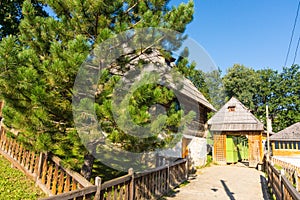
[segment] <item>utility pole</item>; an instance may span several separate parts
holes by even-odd
[[[266,115],[267,131],[267,161],[269,161],[270,157],[270,142],[269,138],[270,130],[270,126],[269,122],[270,124],[269,116],[268,103],[266,106]]]

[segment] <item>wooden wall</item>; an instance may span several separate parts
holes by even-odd
[[[271,142],[272,148],[272,152],[273,156],[299,156],[300,154],[300,146],[299,142],[289,141],[273,141]],[[277,143],[276,145],[274,144]]]
[[[220,164],[225,164],[226,162],[226,135],[218,133],[214,133],[213,137],[214,139],[213,159],[216,162]]]
[[[185,114],[189,113],[190,111],[194,111],[195,113],[195,109],[198,108],[198,110],[195,117],[192,122],[187,125],[187,128],[184,134],[194,136],[200,137],[204,137],[205,135],[205,124],[207,121],[207,114],[209,111],[210,110],[198,102],[190,98],[186,97],[187,98],[180,97],[179,102],[180,100],[181,105],[180,105],[182,109],[183,109]]]
[[[249,154],[248,152],[249,158],[249,166],[252,167],[256,167],[257,164],[263,162],[263,151],[262,136],[262,132],[255,132],[250,131],[244,132],[235,132],[226,131],[222,132],[215,132],[213,133],[214,141],[214,151],[213,160],[218,163],[222,164],[225,162],[226,164],[226,137],[227,135],[238,136],[248,136]]]

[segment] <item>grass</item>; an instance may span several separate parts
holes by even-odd
[[[283,170],[282,166],[281,166],[277,164],[274,165],[275,169],[277,169],[279,172],[282,168]]]
[[[35,186],[35,183],[27,178],[26,175],[17,169],[11,167],[11,163],[2,156],[0,154],[0,198],[1,200],[12,199],[23,199],[21,200],[34,199],[40,198],[46,196],[39,188]]]
[[[196,169],[201,169],[212,166],[213,165],[219,165],[217,163],[213,161],[212,155],[207,155],[206,164],[203,166],[197,166]]]

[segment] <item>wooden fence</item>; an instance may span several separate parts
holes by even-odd
[[[300,191],[300,167],[299,167],[287,162],[285,162],[276,158],[272,157],[271,160],[273,164],[282,167],[284,170],[285,176],[291,183],[295,185],[297,191]]]
[[[64,199],[101,199],[99,200],[110,199],[134,200],[141,199],[156,199],[167,193],[173,188],[188,179],[188,163],[187,159],[183,159],[176,162],[143,172],[138,173],[134,173],[132,169],[129,170],[127,175],[102,183],[100,178],[97,177],[96,181],[96,185],[91,184],[78,173],[63,167],[59,158],[50,154],[38,153],[26,149],[23,145],[18,143],[16,139],[7,136],[3,127],[1,127],[0,136],[0,153],[5,157],[16,167],[25,173],[29,178],[33,179],[36,183],[45,193],[49,195],[45,200]]]
[[[163,166],[150,170],[139,173],[134,173],[132,169],[129,170],[127,175],[103,183],[96,179],[96,185],[54,196],[43,199],[46,200],[57,200],[86,199],[91,199],[93,198],[97,200],[111,199],[124,200],[157,199],[167,193],[173,188],[177,186],[181,183],[187,180],[188,169],[186,158],[169,165]]]
[[[18,143],[17,140],[7,136],[5,133],[5,129],[1,126],[0,137],[0,153],[7,159],[16,167],[20,170],[24,172],[28,177],[35,181],[38,186],[47,194],[50,196],[63,193],[70,191],[79,189],[85,187],[92,186],[92,184],[76,172],[65,168],[61,165],[61,161],[58,157],[43,153],[37,153],[24,148],[24,146]]]
[[[271,188],[272,188],[272,192],[276,197],[277,200],[300,200],[300,195],[296,189],[292,184],[287,178],[284,174],[284,172],[278,170],[272,165],[274,164],[270,162],[266,162],[266,171],[268,175],[268,182]]]

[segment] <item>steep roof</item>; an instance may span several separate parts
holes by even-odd
[[[276,133],[270,137],[270,140],[275,141],[300,141],[300,122],[298,122]]]
[[[179,90],[177,85],[176,87],[174,84],[170,84],[170,87],[174,89],[175,91],[177,90],[182,94],[196,101],[204,106],[210,110],[216,112],[216,110],[204,96],[194,85],[189,79],[185,78],[180,80],[182,83],[181,87]],[[168,79],[172,76],[169,75],[166,75],[167,80]],[[172,83],[171,81],[170,83]]]
[[[134,69],[137,65],[140,60],[142,60],[145,62],[154,63],[158,63],[166,68],[161,69],[165,78],[169,81],[168,86],[175,90],[173,91],[177,91],[180,93],[204,106],[210,110],[215,112],[216,110],[204,96],[195,86],[189,79],[185,78],[179,79],[180,83],[180,88],[178,88],[178,85],[173,84],[174,80],[172,78],[171,74],[164,72],[170,72],[170,69],[176,64],[166,60],[158,50],[154,49],[152,49],[151,53],[143,53],[137,56],[138,55],[133,54],[130,59],[130,64],[129,62],[126,66],[127,69]],[[122,75],[125,73],[122,71],[120,66],[110,66],[110,70],[113,74],[117,74]],[[150,66],[149,65],[147,70],[153,70],[155,69]],[[158,71],[160,70],[156,69],[154,70]],[[130,49],[127,51],[131,51]]]
[[[237,99],[233,97],[209,120],[208,119],[208,124],[210,128],[211,131],[264,131],[263,125],[238,99]]]

